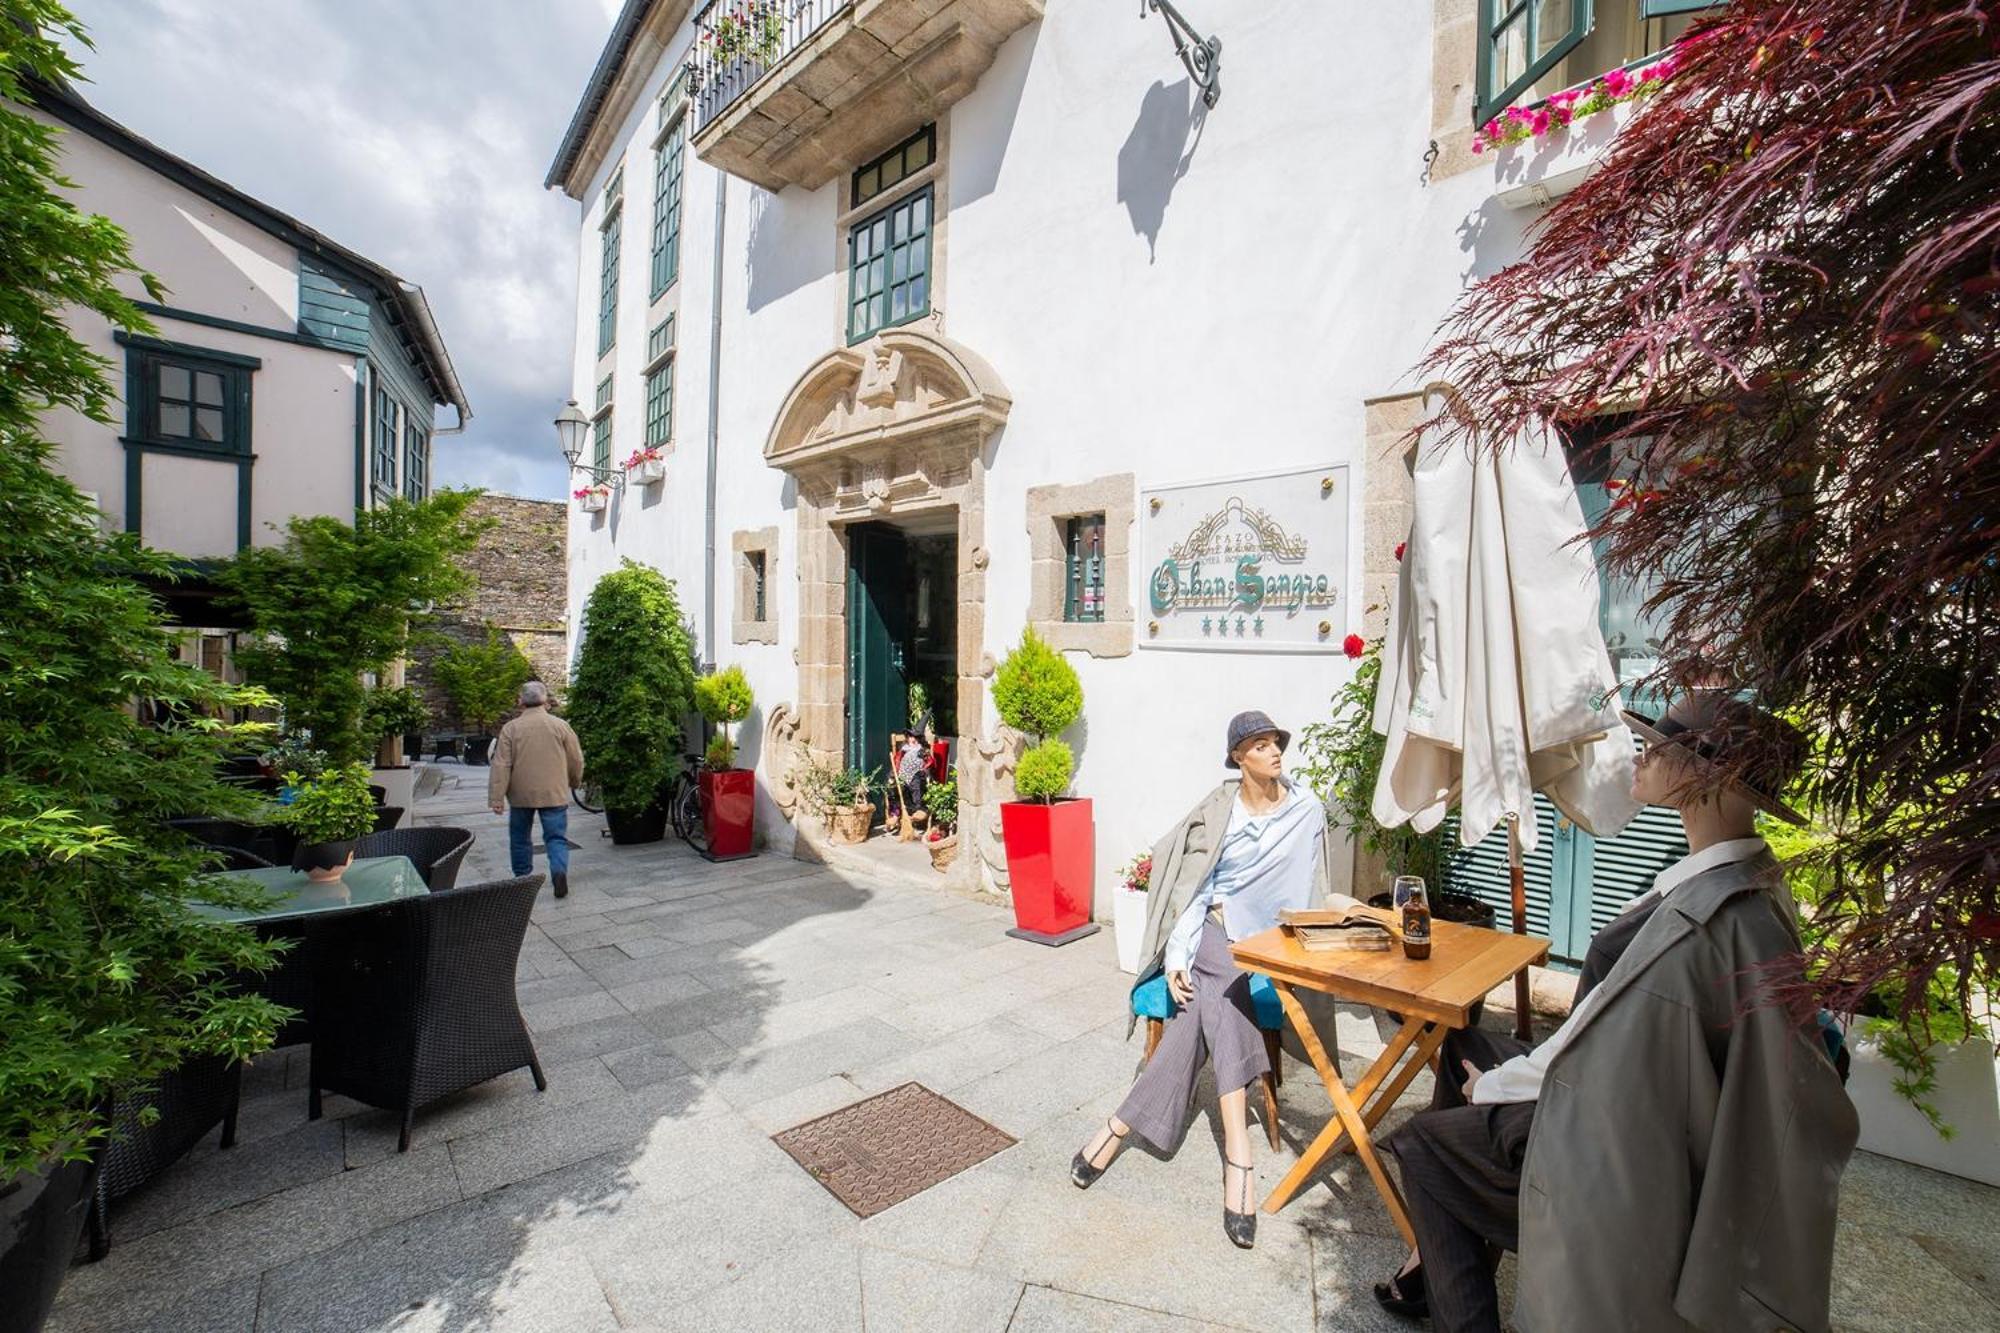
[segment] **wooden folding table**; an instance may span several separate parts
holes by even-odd
[[[1361,1159],[1400,1233],[1414,1248],[1415,1238],[1399,1192],[1380,1160],[1372,1136],[1373,1129],[1439,1047],[1449,1031],[1469,1026],[1469,1006],[1524,968],[1547,960],[1548,940],[1434,920],[1431,956],[1422,962],[1405,959],[1400,944],[1385,952],[1307,951],[1279,926],[1231,945],[1238,967],[1270,976],[1291,1023],[1327,1091],[1336,1113],[1262,1205],[1271,1214],[1284,1207],[1331,1154],[1351,1148]],[[1341,1000],[1391,1010],[1404,1016],[1401,1028],[1361,1078],[1349,1088],[1325,1050],[1294,990],[1300,988],[1322,992]]]

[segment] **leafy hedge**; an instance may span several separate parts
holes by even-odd
[[[681,768],[682,721],[694,706],[694,657],[692,637],[685,625],[674,584],[655,569],[628,560],[598,581],[586,603],[581,626],[582,635],[566,713],[584,751],[587,768],[610,809],[637,812],[651,805]]]

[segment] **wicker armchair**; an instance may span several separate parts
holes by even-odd
[[[161,1078],[157,1086],[122,1092],[112,1105],[113,1133],[101,1151],[101,1166],[89,1218],[89,1259],[101,1260],[110,1250],[109,1210],[112,1200],[140,1186],[177,1160],[220,1123],[222,1149],[234,1146],[243,1066],[225,1056],[196,1057]],[[148,1108],[159,1113],[148,1125]]]
[[[405,812],[404,807],[384,806],[378,805],[374,811],[375,821],[373,832],[380,833],[395,829]]]
[[[274,863],[255,853],[238,846],[226,845],[209,845],[207,849],[216,855],[218,863],[216,868],[221,871],[271,868]]]
[[[474,834],[468,829],[446,826],[429,826],[369,833],[358,840],[355,853],[357,859],[399,855],[409,857],[432,893],[454,889],[460,866],[474,841]]]
[[[408,1151],[415,1111],[443,1097],[526,1066],[540,1091],[548,1085],[518,1006],[515,985],[519,952],[543,876],[536,874],[411,898],[326,922],[314,939],[309,1118],[320,1118],[323,1092],[335,1092],[371,1105],[403,1112],[399,1151]]]

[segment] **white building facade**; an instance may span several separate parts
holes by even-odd
[[[1499,156],[1472,152],[1477,122],[1658,50],[1686,23],[1685,0],[1601,0],[1554,7],[1493,0],[1421,0],[1394,6],[1181,4],[1199,37],[1221,41],[1213,100],[1176,53],[1166,16],[1140,5],[1004,0],[790,0],[704,8],[684,0],[632,0],[621,15],[548,177],[581,203],[574,397],[593,422],[594,465],[609,474],[648,444],[664,453],[663,481],[628,480],[596,510],[572,507],[570,633],[596,580],[629,557],[676,580],[706,661],[743,666],[760,700],[740,762],[758,765],[761,829],[780,850],[796,836],[796,755],[874,766],[904,719],[900,690],[923,682],[953,743],[969,847],[954,872],[1005,885],[999,818],[1017,750],[992,709],[992,669],[1030,625],[1069,656],[1085,687],[1073,791],[1095,802],[1099,916],[1117,872],[1221,777],[1225,723],[1256,707],[1294,730],[1321,719],[1351,670],[1347,637],[1379,635],[1408,510],[1407,431],[1422,409],[1412,369],[1462,288],[1518,256],[1538,205],[1573,181],[1627,110]],[[1555,863],[1540,870],[1545,913],[1576,907]]]

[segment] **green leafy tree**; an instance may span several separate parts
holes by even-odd
[[[534,668],[511,639],[489,627],[483,641],[455,644],[436,659],[431,668],[432,676],[450,699],[461,720],[477,730],[486,730],[517,705],[519,687],[534,676]]]
[[[580,645],[566,715],[578,735],[589,772],[611,809],[636,812],[650,807],[680,770],[681,720],[693,709],[695,679],[691,636],[685,627],[674,584],[653,568],[625,560],[619,569],[603,576],[592,590],[583,614]]]
[[[363,730],[365,736],[378,740],[417,731],[428,724],[430,715],[421,693],[409,686],[374,689],[367,694],[363,710]]]
[[[694,688],[697,709],[706,721],[724,729],[716,739],[721,745],[710,743],[706,760],[711,768],[728,769],[734,762],[736,746],[728,728],[746,719],[754,703],[754,694],[740,666],[733,665],[726,669],[697,679]]]
[[[147,1083],[199,1053],[249,1054],[268,1045],[284,1010],[241,992],[237,976],[270,965],[272,951],[243,929],[196,918],[186,904],[204,855],[163,823],[177,813],[241,813],[246,797],[217,778],[221,757],[254,741],[253,728],[219,720],[269,700],[258,691],[230,687],[169,656],[166,624],[144,582],[172,579],[176,564],[125,534],[103,535],[94,505],[50,467],[54,449],[39,433],[42,413],[63,406],[106,424],[112,399],[107,364],[72,334],[66,320],[102,319],[136,331],[149,325],[115,284],[132,269],[126,238],[110,220],[80,213],[57,189],[57,132],[22,113],[26,79],[67,80],[78,73],[56,39],[88,40],[66,9],[43,0],[0,0],[0,343],[0,1184],[57,1155],[81,1158],[108,1129],[99,1112],[119,1089]],[[173,724],[147,727],[129,705],[150,699]]]
[[[257,634],[238,649],[237,659],[252,679],[279,697],[288,730],[310,732],[316,745],[340,761],[367,758],[375,746],[362,724],[363,672],[383,672],[407,650],[412,631],[433,617],[430,608],[452,602],[473,587],[472,575],[460,564],[487,525],[468,514],[478,491],[445,489],[418,503],[399,497],[375,509],[356,512],[351,523],[327,515],[292,518],[283,545],[241,551],[220,575]]]
[[[1075,767],[1070,746],[1054,738],[1079,718],[1083,702],[1081,684],[1073,667],[1029,628],[1016,648],[998,665],[993,698],[1004,723],[1033,737],[1035,742],[1020,759],[1015,776],[1016,790],[1023,799],[1049,802],[1066,793]]]

